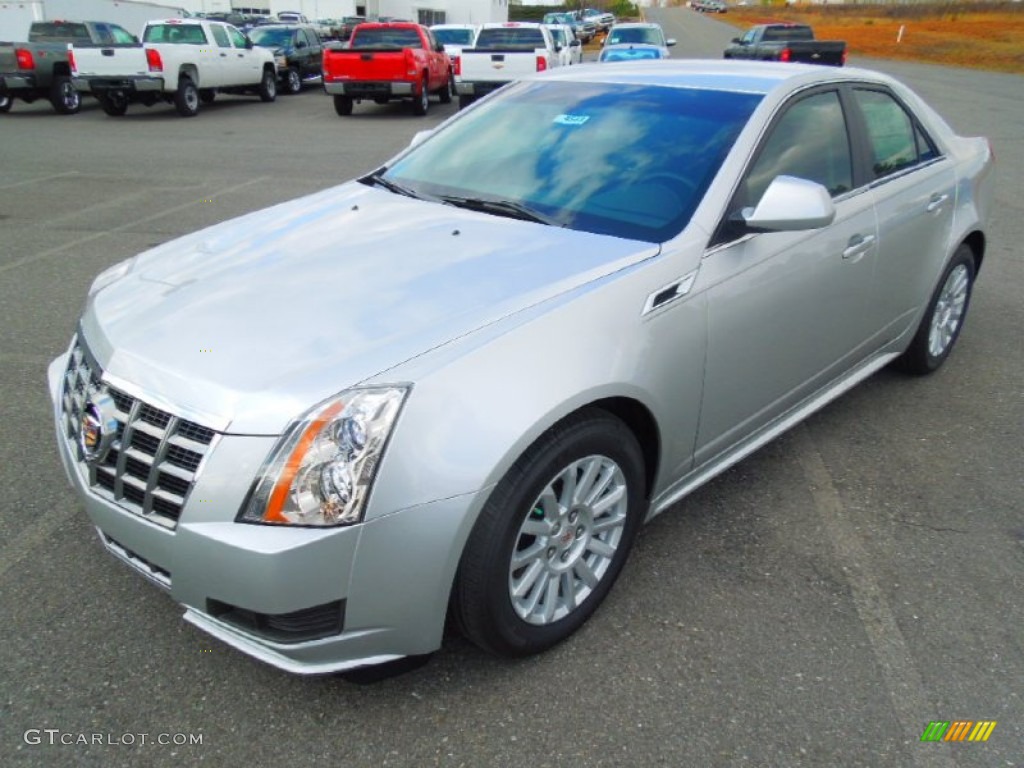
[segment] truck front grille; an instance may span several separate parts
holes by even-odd
[[[93,492],[128,511],[168,528],[175,527],[194,483],[197,472],[216,435],[214,431],[199,424],[183,419],[118,389],[103,381],[103,372],[79,336],[72,349],[62,385],[61,420],[62,431],[80,471]],[[103,394],[108,394],[113,404],[111,415],[116,421],[116,433],[104,452],[89,461],[82,444],[83,419],[90,402]]]

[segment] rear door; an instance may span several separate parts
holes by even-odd
[[[851,89],[865,138],[872,177],[871,191],[879,216],[879,250],[875,284],[874,321],[884,340],[894,338],[914,320],[929,299],[950,248],[956,189],[956,175],[952,159],[943,154],[908,108],[890,91],[884,87],[863,85]]]

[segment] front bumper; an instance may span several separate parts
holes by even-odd
[[[129,94],[138,93],[161,92],[165,90],[165,80],[161,77],[126,77],[118,78],[96,77],[88,77],[74,76],[71,83],[76,90],[83,93],[102,93],[112,91],[122,91]]]
[[[52,362],[48,373],[60,456],[69,479],[107,551],[164,590],[185,607],[185,619],[224,642],[267,663],[293,673],[320,674],[379,663],[409,655],[428,653],[440,647],[450,586],[479,494],[469,494],[394,512],[354,526],[323,529],[235,523],[255,475],[276,442],[276,438],[220,434],[204,461],[175,527],[163,526],[95,492],[89,485],[87,468],[63,430],[61,392],[67,361],[66,354]]]
[[[331,95],[345,95],[358,99],[362,99],[412,97],[416,92],[416,83],[403,81],[351,81],[339,82],[324,82],[325,91]]]

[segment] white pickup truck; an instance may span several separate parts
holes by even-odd
[[[188,117],[197,114],[200,104],[212,102],[217,92],[257,93],[264,102],[275,101],[277,76],[273,51],[255,46],[239,29],[227,23],[197,19],[170,19],[146,23],[139,46],[81,49],[69,47],[72,84],[77,91],[93,94],[109,116],[125,115],[129,103],[137,102],[150,106],[160,100],[173,103],[180,115]]]
[[[463,48],[456,68],[455,77],[460,109],[467,106],[477,99],[522,76],[556,67],[560,64],[560,47],[553,39],[550,30],[542,24],[509,22],[483,24],[473,48]]]

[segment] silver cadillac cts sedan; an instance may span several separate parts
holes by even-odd
[[[266,663],[301,674],[349,670],[436,651],[448,616],[475,644],[510,657],[538,652],[568,637],[591,616],[615,582],[640,524],[890,362],[919,375],[939,368],[957,341],[985,252],[993,157],[987,140],[960,136],[900,82],[869,71],[767,63],[659,61],[570,68],[513,84],[449,120],[366,177],[166,243],[99,274],[68,350],[48,369],[59,449],[69,478],[107,550],[182,603],[187,621]]]

